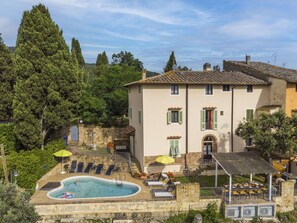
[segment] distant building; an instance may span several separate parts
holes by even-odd
[[[297,112],[297,70],[288,69],[261,62],[252,62],[250,56],[246,56],[246,61],[224,61],[223,65],[225,71],[237,71],[245,73],[249,75],[263,80],[272,83],[269,87],[269,100],[267,105],[262,108],[262,110],[270,111],[270,112],[280,107],[285,111],[288,116],[291,116],[292,114]]]
[[[209,71],[210,64],[202,71],[182,71],[174,70],[164,74],[127,84],[129,95],[129,124],[135,131],[130,137],[130,151],[139,161],[143,172],[172,171],[180,172],[186,168],[195,170],[201,163],[211,161],[211,152],[236,152],[245,150],[246,143],[234,133],[240,121],[244,119],[252,119],[257,109],[269,104],[270,98],[270,85],[269,81],[239,72],[231,72]],[[163,166],[153,164],[159,155],[169,155],[175,157],[175,164]]]

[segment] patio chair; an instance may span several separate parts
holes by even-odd
[[[78,173],[82,173],[83,172],[83,168],[84,164],[83,162],[79,162],[77,170]]]
[[[168,192],[154,192],[154,197],[159,198],[173,198],[174,196],[172,193]]]
[[[110,165],[107,170],[105,174],[106,175],[110,176],[115,167],[115,165]]]
[[[84,173],[89,173],[91,168],[93,167],[93,163],[88,163],[86,169],[85,167]]]
[[[164,182],[160,181],[148,181],[146,182],[148,186],[163,186],[163,188],[166,184]]]
[[[95,174],[101,174],[101,172],[103,168],[103,164],[98,164],[97,168],[96,166]]]
[[[70,167],[69,173],[74,173],[76,169],[77,163],[77,161],[75,160],[73,160]]]

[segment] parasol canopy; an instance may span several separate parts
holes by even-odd
[[[72,155],[72,153],[70,151],[66,150],[60,150],[56,152],[53,154],[53,155],[57,157],[61,157],[62,158],[61,167],[61,172],[59,173],[64,174],[65,172],[63,169],[63,159],[64,157],[68,157]]]
[[[166,155],[162,155],[162,156],[157,157],[155,161],[162,164],[167,164],[174,163],[175,161],[175,159],[171,157]]]
[[[70,151],[66,150],[60,150],[56,152],[53,154],[53,155],[57,157],[68,157],[72,155],[72,153]]]

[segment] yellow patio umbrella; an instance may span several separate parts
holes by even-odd
[[[174,163],[175,161],[175,159],[167,155],[163,155],[158,157],[157,157],[155,161],[162,164],[167,164]]]
[[[66,172],[64,171],[63,170],[63,159],[64,157],[68,157],[72,155],[72,153],[70,151],[66,150],[60,150],[56,152],[53,154],[53,155],[57,157],[61,157],[62,158],[61,167],[61,172],[59,173],[63,174]]]

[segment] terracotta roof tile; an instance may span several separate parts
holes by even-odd
[[[246,64],[246,62],[244,61],[227,61],[225,62],[229,63],[242,67],[250,68],[252,73],[252,69],[253,69],[260,72],[265,76],[265,75],[285,80],[289,82],[296,83],[297,83],[297,70],[285,68],[277,66],[272,65],[267,63],[259,62],[250,62],[250,64]]]
[[[125,86],[136,84],[199,84],[212,84],[217,85],[221,84],[238,85],[268,85],[269,83],[265,81],[240,72],[228,72],[222,71],[224,72],[216,71],[180,71],[174,70],[160,75],[130,83]]]

